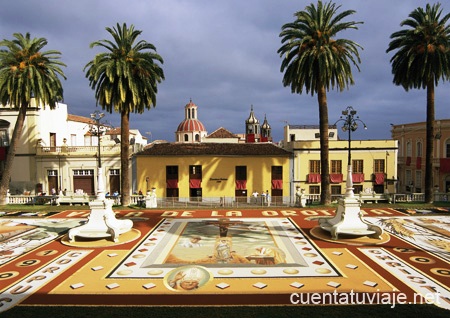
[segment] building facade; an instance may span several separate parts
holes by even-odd
[[[398,165],[399,181],[399,191],[410,193],[414,192],[419,193],[424,192],[425,178],[426,128],[426,122],[418,122],[414,123],[392,125],[392,138],[398,141],[399,147]],[[434,144],[432,165],[433,181],[436,192],[450,192],[450,119],[443,119],[435,121]]]
[[[120,191],[120,131],[105,124],[106,132],[100,139],[91,131],[96,122],[91,118],[68,114],[67,105],[59,103],[55,109],[34,105],[27,112],[23,132],[21,136],[14,161],[9,190],[11,194],[50,194],[56,192],[95,194],[97,186],[97,169],[99,152],[101,160],[103,176],[106,176],[105,191]],[[0,134],[4,140],[0,158],[0,170],[2,171],[9,144],[9,138],[12,134],[17,116],[17,111],[8,107],[0,108]],[[142,150],[146,143],[146,138],[142,137],[138,131],[134,130],[130,132],[132,140],[132,151]]]
[[[192,144],[182,143],[159,143],[150,145],[143,151],[134,156],[133,161],[137,178],[137,188],[143,192],[155,187],[157,196],[172,198],[176,200],[204,200],[210,198],[233,198],[237,201],[247,202],[253,192],[268,193],[275,200],[289,200],[290,192],[290,171],[291,153],[271,143],[213,143],[209,142]]]
[[[365,193],[397,193],[397,154],[398,150],[397,141],[393,140],[351,140],[350,149],[354,194]],[[283,144],[286,149],[293,152],[294,160],[291,178],[294,188],[304,189],[306,194],[315,195],[321,193],[321,172],[319,126],[307,125],[288,125],[284,127],[285,136]],[[331,195],[336,197],[344,194],[346,190],[346,183],[348,171],[348,164],[349,148],[347,140],[339,140],[336,126],[329,126],[329,146]]]

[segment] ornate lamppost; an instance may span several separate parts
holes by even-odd
[[[105,190],[103,178],[101,158],[101,136],[106,132],[106,127],[104,123],[101,123],[101,119],[104,117],[104,113],[97,111],[94,112],[89,115],[94,122],[89,125],[89,131],[91,135],[96,136],[98,141],[97,147],[97,179],[98,177],[97,184],[97,200],[105,200]]]
[[[106,125],[100,121],[104,116],[104,114],[100,112],[96,111],[89,116],[94,121],[90,124],[89,129],[90,133],[98,138],[98,152],[97,157],[98,175],[97,192],[96,199],[89,203],[91,210],[87,223],[69,230],[68,237],[71,242],[75,241],[77,237],[80,237],[95,240],[106,238],[111,238],[114,242],[118,242],[120,235],[131,230],[134,223],[130,219],[120,220],[116,219],[114,211],[112,210],[113,200],[107,199],[105,197],[105,189],[103,179],[101,159],[101,136],[106,132]]]
[[[365,129],[366,125],[356,115],[356,111],[350,105],[342,112],[342,116],[336,123],[343,121],[342,131],[348,132],[348,170],[346,184],[346,192],[344,197],[339,199],[337,210],[334,217],[317,218],[320,228],[331,233],[332,240],[337,240],[339,235],[342,234],[358,237],[363,236],[367,236],[380,239],[383,232],[382,228],[376,225],[370,223],[364,220],[362,212],[360,209],[361,204],[360,201],[355,198],[353,190],[351,153],[351,133],[355,131],[358,127],[358,123],[362,123]]]
[[[358,122],[363,124],[364,129],[368,129],[367,128],[366,124],[356,116],[357,111],[352,108],[352,106],[348,106],[343,112],[342,110],[342,115],[339,120],[335,124],[335,125],[339,122],[343,122],[342,130],[345,132],[348,132],[348,158],[346,188],[346,192],[345,197],[354,197],[353,187],[352,172],[351,149],[351,133],[357,130],[358,126]]]

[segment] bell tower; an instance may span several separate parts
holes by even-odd
[[[246,127],[245,131],[246,137],[246,142],[250,143],[258,141],[260,136],[260,124],[259,120],[255,117],[253,110],[253,105],[251,105],[251,109],[249,117],[246,121]]]

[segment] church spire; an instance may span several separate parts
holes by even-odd
[[[247,120],[246,121],[246,131],[245,129],[246,137],[246,141],[249,142],[255,142],[259,138],[260,132],[260,124],[259,120],[255,117],[253,109],[253,105],[251,105],[251,109],[250,114]]]

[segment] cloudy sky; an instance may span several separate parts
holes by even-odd
[[[12,39],[13,33],[30,33],[32,37],[43,37],[49,40],[45,50],[60,50],[65,65],[64,100],[71,114],[87,116],[97,108],[93,92],[82,68],[100,51],[89,47],[90,43],[103,39],[111,39],[105,28],[125,23],[143,31],[139,38],[155,45],[164,62],[165,81],[158,85],[157,106],[141,115],[131,115],[131,127],[139,130],[150,139],[175,140],[175,130],[184,117],[184,107],[191,99],[198,107],[198,116],[210,134],[221,126],[235,133],[242,133],[252,105],[256,116],[262,123],[266,115],[275,141],[282,140],[284,124],[317,125],[319,120],[317,97],[305,94],[292,94],[289,87],[282,86],[281,59],[277,52],[281,44],[279,35],[282,25],[294,20],[293,14],[315,1],[291,0],[132,0],[125,1],[106,0],[4,0],[0,12],[0,39]],[[332,91],[328,93],[329,120],[331,125],[338,120],[342,110],[351,104],[369,129],[354,132],[353,139],[390,139],[390,124],[425,121],[426,94],[424,90],[412,90],[408,92],[392,83],[390,60],[392,53],[386,54],[391,34],[401,29],[400,24],[416,7],[424,7],[427,1],[417,0],[336,0],[343,10],[352,9],[356,11],[348,20],[365,22],[359,28],[339,35],[362,45],[360,71],[353,69],[355,84],[342,92]],[[436,90],[436,119],[449,118],[448,103],[450,99],[449,82],[440,82]],[[120,126],[119,114],[107,114],[106,119],[115,125]],[[445,13],[450,11],[449,2],[441,1]]]

